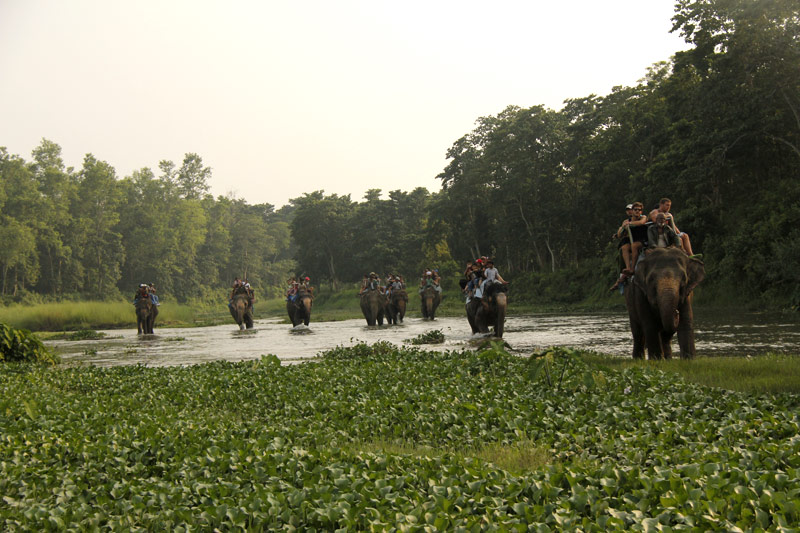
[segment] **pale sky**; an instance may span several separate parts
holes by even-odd
[[[145,166],[158,173],[158,162],[164,158],[180,165],[186,152],[196,152],[212,170],[211,191],[215,196],[232,193],[252,204],[265,202],[280,207],[290,199],[315,190],[349,195],[359,202],[368,188],[409,191],[421,186],[433,192],[441,189],[437,176],[447,164],[446,151],[459,138],[472,130],[478,117],[496,115],[510,105],[561,108],[565,99],[608,94],[615,85],[632,86],[645,76],[648,67],[688,47],[677,33],[670,34],[674,0],[490,0],[412,0],[389,2],[378,0],[243,1],[165,0],[0,0],[0,145],[29,161],[31,152],[44,137],[60,145],[66,165],[79,169],[86,152],[114,166],[120,179]]]

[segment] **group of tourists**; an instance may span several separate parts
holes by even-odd
[[[287,282],[289,285],[286,295],[286,300],[292,302],[296,301],[296,300],[301,288],[308,292],[313,296],[313,287],[310,287],[310,278],[307,276],[299,276],[301,277],[292,276]]]
[[[630,277],[633,276],[636,265],[645,252],[649,249],[672,246],[681,249],[688,255],[692,257],[700,257],[693,252],[689,235],[677,228],[674,217],[670,212],[672,201],[668,198],[662,198],[657,206],[650,211],[648,215],[643,214],[644,207],[641,201],[626,205],[626,213],[627,217],[612,237],[620,240],[618,246],[624,265],[619,277],[610,290],[614,291]]]
[[[147,283],[141,283],[136,291],[133,303],[135,305],[141,300],[149,298],[149,299],[152,304],[157,306],[160,305],[158,297],[156,293],[156,289],[153,283],[145,284]]]
[[[464,279],[460,281],[460,285],[466,296],[466,302],[469,303],[474,299],[481,300],[487,283],[497,281],[503,284],[509,284],[502,277],[495,266],[493,260],[485,255],[473,261],[467,261],[466,268],[464,274]]]
[[[387,274],[385,284],[383,284],[381,278],[374,272],[370,272],[369,274],[365,274],[362,278],[361,286],[359,292],[359,296],[369,290],[377,290],[388,297],[391,297],[392,293],[396,291],[404,290],[406,285],[402,276],[395,274]]]

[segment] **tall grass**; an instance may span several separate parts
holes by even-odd
[[[598,355],[594,356],[584,356],[592,363],[602,367],[617,368],[641,367],[652,368],[680,375],[687,381],[705,386],[721,388],[752,394],[773,393],[800,393],[800,355],[767,354],[759,357],[702,357],[690,360],[674,359],[663,361],[645,361]]]
[[[64,302],[29,305],[16,304],[6,307],[0,307],[0,322],[19,328],[35,331],[52,331],[125,328],[136,326],[136,318],[133,305],[128,302],[106,302],[91,301],[87,302]],[[194,323],[198,312],[191,307],[174,303],[163,303],[159,309],[159,314],[156,320],[156,327],[162,326]]]

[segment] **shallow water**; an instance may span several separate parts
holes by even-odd
[[[76,341],[46,341],[47,345],[55,348],[66,364],[85,363],[101,366],[141,364],[152,366],[186,365],[218,360],[235,361],[257,359],[263,355],[274,354],[287,364],[308,359],[337,346],[350,346],[359,342],[387,341],[399,345],[409,345],[407,341],[431,330],[441,330],[445,337],[445,344],[422,346],[427,349],[445,350],[466,348],[474,338],[465,317],[441,317],[432,322],[408,316],[402,325],[368,327],[363,319],[332,322],[311,322],[310,326],[293,328],[277,319],[256,320],[254,329],[240,332],[235,324],[196,328],[156,328],[156,335],[138,336],[135,330],[106,330],[107,338],[100,340]],[[542,314],[508,317],[504,337],[514,353],[527,355],[534,351],[556,345],[580,348],[621,356],[630,356],[631,342],[627,314],[586,314],[564,315]],[[695,311],[697,355],[757,355],[769,352],[797,353],[800,346],[800,317],[775,318],[768,314],[725,314]],[[673,351],[677,352],[677,339],[673,339]]]

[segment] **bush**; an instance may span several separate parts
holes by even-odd
[[[59,360],[53,353],[49,351],[39,339],[28,330],[13,328],[3,323],[0,323],[0,362],[31,362],[55,365]]]

